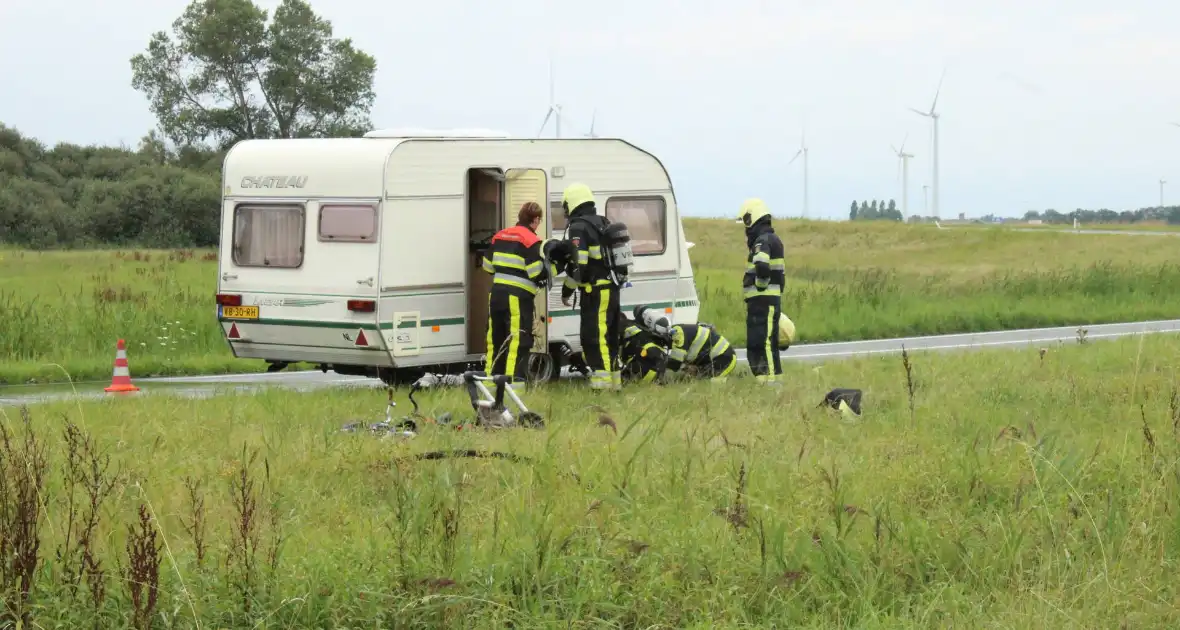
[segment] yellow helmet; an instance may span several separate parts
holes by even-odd
[[[779,340],[780,348],[784,350],[788,348],[794,342],[796,335],[796,328],[794,322],[784,313],[780,311],[780,315],[778,323]]]
[[[738,222],[741,222],[748,227],[764,216],[768,216],[770,213],[764,202],[758,198],[751,198],[744,201],[741,207],[738,217]]]
[[[584,203],[594,201],[593,193],[589,187],[581,183],[573,183],[565,188],[563,194],[563,207],[567,215],[568,214]]]

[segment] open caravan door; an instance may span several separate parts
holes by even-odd
[[[516,168],[507,170],[505,184],[504,225],[516,224],[517,214],[524,203],[531,201],[535,202],[544,210],[542,220],[537,230],[538,236],[544,241],[550,238],[550,218],[548,214],[548,201],[547,176],[544,169],[530,168]],[[540,381],[549,380],[552,366],[548,345],[548,291],[539,291],[535,297],[535,316],[533,324],[533,343],[528,365],[530,378]]]

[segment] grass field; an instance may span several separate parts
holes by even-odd
[[[1114,236],[975,230],[939,230],[932,226],[781,221],[779,231],[786,245],[789,280],[783,308],[796,322],[801,343],[1177,317],[1180,313],[1180,261],[1170,240],[1149,236]],[[0,350],[6,358],[0,366],[0,383],[37,382],[110,379],[117,338],[126,338],[133,377],[262,370],[263,362],[233,360],[214,319],[216,254],[203,251],[109,251],[36,253],[0,250]],[[730,221],[691,219],[686,221],[704,321],[714,322],[733,343],[744,344],[744,313],[739,288],[746,253],[742,228]]]
[[[565,382],[526,396],[550,421],[544,430],[462,431],[431,425],[407,442],[337,432],[347,420],[378,417],[384,401],[380,391],[238,395],[202,401],[166,397],[36,405],[24,427],[15,410],[0,410],[11,439],[0,448],[1,539],[25,562],[0,567],[8,610],[28,611],[25,627],[125,627],[137,618],[153,617],[160,627],[241,628],[409,627],[946,628],[1172,627],[1180,600],[1175,574],[1180,556],[1180,407],[1176,387],[1180,338],[1164,336],[1017,351],[917,355],[835,362],[816,366],[789,363],[783,389],[753,388],[745,381],[626,391],[590,399]],[[833,386],[864,389],[864,416],[846,417],[814,405]],[[450,449],[491,449],[533,459],[532,463],[490,459],[411,460],[411,455]],[[466,411],[460,392],[425,392],[419,399],[426,413]],[[23,603],[13,594],[14,566],[30,567],[32,589]],[[16,515],[40,512],[35,531],[15,529]],[[41,545],[34,554],[27,545],[35,532]]]

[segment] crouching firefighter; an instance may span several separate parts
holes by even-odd
[[[557,273],[552,263],[547,264],[542,252],[542,242],[536,232],[542,217],[542,208],[536,202],[526,202],[520,209],[516,225],[504,229],[494,235],[482,261],[483,269],[494,276],[489,298],[489,319],[487,341],[486,373],[490,376],[504,375],[517,382],[527,381],[527,366],[532,347],[536,294]]]
[[[623,330],[620,351],[622,367],[622,377],[624,381],[651,382],[661,383],[668,355],[665,348],[658,343],[654,334],[620,314],[620,326]]]
[[[780,327],[781,301],[785,283],[784,245],[772,228],[770,212],[762,200],[753,198],[743,202],[737,219],[745,226],[748,251],[746,270],[742,279],[743,296],[746,304],[747,360],[751,371],[759,382],[773,384],[781,372],[780,347]]]
[[[684,365],[692,366],[698,377],[707,378],[714,382],[725,382],[737,366],[736,354],[729,341],[715,330],[713,326],[705,323],[669,325],[668,320],[646,306],[638,306],[635,310],[635,321],[640,322],[657,337],[665,341],[670,347],[665,368],[667,372],[679,372]]]
[[[563,193],[563,208],[568,219],[567,238],[576,253],[576,261],[562,288],[562,303],[569,306],[575,290],[579,290],[580,306],[580,340],[586,365],[591,370],[590,383],[592,389],[621,389],[622,377],[619,361],[621,299],[620,290],[626,283],[633,260],[629,233],[623,224],[609,221],[597,213],[592,191],[584,184],[576,183],[568,186]]]

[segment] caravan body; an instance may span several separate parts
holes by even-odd
[[[625,312],[641,303],[663,308],[673,321],[695,323],[699,308],[688,249],[670,178],[659,159],[623,140],[599,138],[523,139],[483,132],[400,132],[372,132],[364,138],[247,140],[235,145],[225,158],[218,286],[218,318],[235,357],[267,360],[279,368],[293,362],[309,362],[345,374],[415,378],[426,370],[442,371],[482,364],[487,345],[489,277],[479,260],[493,233],[515,223],[517,210],[528,200],[548,208],[539,232],[542,238],[563,238],[566,223],[560,200],[565,184],[582,181],[594,191],[599,213],[628,225],[636,254],[631,283],[621,294]],[[580,351],[578,312],[560,303],[561,276],[539,297],[534,356],[561,357],[561,345]],[[559,364],[543,361],[555,375]]]

